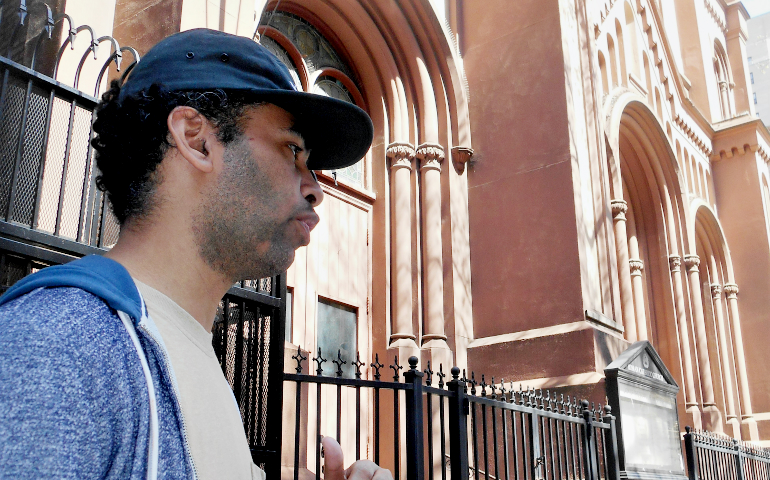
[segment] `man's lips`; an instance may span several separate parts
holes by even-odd
[[[316,226],[319,223],[320,219],[318,215],[314,213],[309,213],[296,217],[296,220],[300,222],[305,228],[308,235]]]

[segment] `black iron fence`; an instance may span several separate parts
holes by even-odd
[[[280,461],[282,390],[284,321],[285,317],[285,274],[274,277],[257,280],[244,280],[231,287],[220,303],[212,330],[214,349],[240,408],[242,419],[254,462],[266,471],[270,478],[277,478]]]
[[[118,227],[102,194],[94,185],[95,173],[90,143],[93,111],[97,103],[96,96],[110,67],[120,71],[124,53],[131,53],[132,63],[122,70],[125,76],[140,57],[132,47],[120,47],[115,39],[108,36],[96,37],[90,26],[77,26],[67,14],[53,12],[44,2],[0,1],[0,43],[5,49],[0,55],[0,197],[0,237],[4,238],[0,249],[14,262],[36,259],[43,264],[61,263],[114,244],[118,235]],[[89,89],[94,95],[79,90],[84,69],[96,61],[98,48],[105,43],[111,51],[107,59],[96,65],[98,73]],[[73,78],[61,79],[60,66],[65,55],[74,55],[74,70],[68,69]],[[88,37],[84,51],[73,51],[77,38]],[[10,272],[3,269],[2,274],[8,278]]]
[[[709,432],[692,431],[690,427],[686,427],[684,438],[688,472],[690,480],[770,480],[770,450],[745,443],[729,437]]]
[[[407,371],[397,361],[386,369],[377,356],[368,366],[356,356],[353,378],[344,378],[341,366],[348,362],[338,353],[335,360],[336,376],[323,376],[322,364],[327,362],[320,352],[310,360],[316,363],[316,375],[304,373],[307,357],[301,351],[294,355],[296,373],[284,373],[285,389],[292,392],[285,396],[284,412],[293,412],[292,419],[285,423],[284,459],[290,459],[290,475],[284,470],[284,478],[321,478],[321,434],[335,436],[350,459],[367,457],[393,472],[396,479],[542,479],[619,479],[615,420],[609,409],[542,391],[506,389],[505,384],[465,378],[456,366],[447,377],[440,364],[437,371],[417,369],[418,359],[411,356]],[[382,375],[392,369],[393,381],[382,381]]]

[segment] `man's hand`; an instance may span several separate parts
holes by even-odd
[[[322,442],[324,457],[324,480],[392,480],[393,478],[389,470],[381,468],[371,461],[367,460],[360,460],[354,463],[345,471],[344,466],[343,453],[340,446],[334,438],[330,437],[323,437]]]

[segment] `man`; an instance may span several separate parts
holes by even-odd
[[[103,257],[92,257],[44,270],[17,283],[0,301],[0,478],[264,478],[263,472],[253,465],[236,403],[213,353],[210,330],[221,298],[235,281],[273,276],[291,266],[296,248],[309,243],[311,231],[319,220],[314,210],[324,196],[312,170],[340,168],[356,163],[371,146],[372,121],[357,107],[328,98],[295,91],[288,70],[263,47],[245,38],[202,29],[176,34],[159,43],[139,62],[122,87],[114,82],[96,112],[94,148],[100,173],[96,184],[107,194],[121,227],[120,241]],[[344,470],[340,446],[328,438],[324,439],[326,479],[390,479],[390,473],[365,460]]]

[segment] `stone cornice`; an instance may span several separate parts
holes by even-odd
[[[706,157],[708,157],[713,153],[709,145],[709,141],[701,138],[693,129],[689,124],[686,119],[677,113],[674,117],[674,122],[681,130]]]
[[[727,23],[723,12],[720,12],[716,6],[714,6],[710,0],[704,0],[704,4],[712,19],[717,25],[725,37],[727,34]]]

